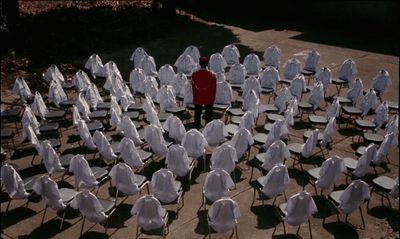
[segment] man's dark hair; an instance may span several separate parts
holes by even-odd
[[[206,57],[200,57],[199,62],[201,68],[206,68],[208,64],[208,58]]]

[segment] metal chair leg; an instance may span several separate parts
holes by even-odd
[[[80,238],[82,235],[85,221],[85,217],[83,217],[83,220],[80,232]]]
[[[363,228],[365,228],[365,223],[363,215],[361,206],[360,205],[359,209],[362,221],[363,225]]]
[[[310,234],[310,239],[312,239],[312,233],[311,226],[310,219],[308,219],[309,230]]]
[[[60,230],[62,230],[64,221],[65,219],[66,213],[66,209],[68,208],[65,208],[64,207],[62,220],[60,226]]]
[[[43,224],[45,217],[47,209],[47,204],[44,210],[44,211],[40,225],[44,225]]]

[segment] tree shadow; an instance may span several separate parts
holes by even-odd
[[[303,171],[296,168],[289,168],[288,170],[289,176],[290,178],[294,178],[296,181],[296,183],[304,188],[309,182],[309,177],[306,172]]]
[[[116,209],[107,220],[108,220],[108,223],[107,228],[121,228],[126,227],[125,222],[126,221],[132,217],[132,216],[130,213],[130,211],[132,207],[132,205],[131,205],[123,203],[121,204],[119,204]]]
[[[331,223],[323,224],[323,228],[333,235],[335,239],[339,239],[343,238],[350,239],[355,239],[359,238],[359,236],[357,231],[355,228],[348,224],[343,222],[333,222]]]
[[[198,224],[197,224],[195,229],[195,233],[202,235],[207,235],[209,234],[209,230],[207,216],[208,210],[200,210],[197,212],[198,220]]]
[[[335,206],[330,200],[325,197],[321,196],[313,196],[313,199],[318,209],[318,210],[314,215],[313,213],[313,217],[317,218],[321,218],[324,219],[331,216],[336,214],[337,210]]]
[[[388,223],[394,232],[398,232],[399,230],[399,218],[400,220],[399,212],[396,210],[395,209],[383,206],[379,206],[369,209],[367,213],[372,216],[379,219],[385,219]]]
[[[257,224],[256,228],[259,229],[267,229],[274,228],[280,224],[281,224],[281,219],[280,215],[276,206],[266,204],[265,206],[261,205],[255,206],[250,208],[251,212],[255,214],[257,217]]]

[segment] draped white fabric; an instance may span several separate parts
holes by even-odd
[[[78,193],[71,202],[70,206],[75,209],[78,209],[83,216],[87,218],[90,222],[95,223],[101,223],[105,221],[108,217],[104,212],[106,211],[96,196],[92,193],[86,190],[85,190]]]
[[[65,170],[65,168],[61,165],[58,154],[55,151],[48,140],[45,140],[41,142],[41,151],[40,156],[42,157],[46,170],[49,174],[66,171]]]
[[[183,73],[182,72],[178,72],[175,77],[175,80],[172,85],[175,91],[177,97],[179,97],[184,98],[185,94],[185,86],[186,82],[188,82],[187,76]]]
[[[264,52],[263,56],[264,62],[266,66],[279,67],[280,63],[281,55],[281,50],[276,46],[269,46]]]
[[[119,163],[115,165],[114,165],[110,172],[109,171],[109,175],[111,178],[111,184],[117,188],[120,191],[127,195],[133,195],[139,192],[139,187],[138,182],[135,175],[132,170],[127,164],[123,163]]]
[[[163,85],[159,90],[157,94],[156,100],[159,102],[160,108],[160,112],[166,112],[167,109],[177,107],[175,91],[173,87],[170,85]]]
[[[388,121],[388,114],[389,110],[387,102],[384,102],[378,106],[375,110],[375,115],[373,121],[376,125],[377,125],[376,130],[379,129],[382,125]]]
[[[179,56],[174,65],[177,69],[177,71],[189,76],[192,75],[193,72],[198,69],[198,66],[194,59],[188,54],[187,54],[184,53]]]
[[[190,130],[186,132],[182,140],[181,145],[185,148],[187,152],[189,157],[192,157],[196,159],[202,156],[204,152],[205,148],[208,144],[206,139],[203,134],[196,129],[190,129]]]
[[[165,155],[167,151],[167,147],[164,139],[162,133],[162,128],[159,127],[151,124],[145,128],[144,134],[144,138],[145,140],[149,145],[152,151],[157,155],[161,156]]]
[[[219,119],[215,119],[208,123],[207,123],[202,132],[209,145],[217,145],[225,141],[225,139],[228,135],[228,133],[225,128],[225,124]]]
[[[151,76],[155,77],[158,76],[158,71],[157,73],[155,61],[153,57],[148,55],[145,55],[140,63],[140,65],[139,67],[143,69],[146,75],[147,76]]]
[[[163,127],[168,133],[169,138],[176,140],[174,141],[180,143],[184,136],[186,132],[186,130],[181,120],[176,116],[172,115],[173,116],[168,117],[166,121],[164,122]]]
[[[235,45],[231,44],[229,44],[224,47],[221,53],[225,60],[228,66],[230,66],[234,64],[239,63],[240,54],[238,49]]]
[[[192,45],[189,45],[184,51],[183,53],[186,54],[190,55],[196,64],[199,64],[200,54],[199,50],[196,46]]]
[[[261,63],[258,56],[256,54],[252,53],[251,53],[245,57],[243,63],[244,67],[245,66],[247,73],[247,75],[254,75],[258,76],[260,72],[261,64]]]
[[[246,74],[247,76],[247,71],[244,65],[238,63],[233,65],[232,65],[230,69],[228,74],[229,76],[229,82],[232,84],[243,84],[245,80]]]
[[[300,99],[303,93],[306,89],[306,85],[304,76],[301,74],[297,74],[293,79],[289,87],[291,94],[299,99]]]
[[[24,199],[28,197],[30,195],[26,192],[24,184],[20,176],[12,166],[8,164],[4,164],[1,168],[1,184],[5,189],[11,199]]]
[[[353,171],[353,175],[358,176],[356,177],[361,178],[365,176],[368,171],[368,168],[370,164],[372,161],[376,161],[377,151],[377,147],[375,144],[371,143],[366,149],[362,156],[358,159],[357,165],[355,170]]]
[[[276,91],[276,87],[280,78],[278,70],[275,67],[271,66],[267,66],[263,72],[260,80],[261,87],[269,89],[273,89],[274,93]]]
[[[333,133],[335,133],[337,129],[336,119],[335,117],[331,117],[328,121],[328,123],[325,128],[323,135],[323,140],[322,138],[321,145],[322,147],[326,147],[328,143],[332,141],[332,137]]]
[[[43,175],[39,178],[38,178],[33,187],[33,191],[34,190],[36,194],[40,195],[42,199],[48,207],[49,207],[55,210],[61,210],[65,208],[66,206],[63,202],[58,187],[57,183],[51,179],[48,175]]]
[[[325,67],[321,68],[316,72],[315,77],[316,81],[321,83],[323,84],[325,91],[329,85],[330,85],[332,81],[331,76],[331,70],[329,68]]]
[[[273,198],[282,193],[285,191],[288,185],[290,180],[289,176],[288,171],[285,165],[284,165],[280,163],[274,165],[263,179],[262,184],[262,190],[265,196],[269,198]]]
[[[364,203],[364,201],[370,198],[370,191],[368,185],[368,184],[361,180],[355,180],[346,188],[340,198],[340,205],[338,206],[338,210],[343,213],[347,214],[350,213],[359,207]]]
[[[84,98],[83,93],[78,93],[78,99],[76,101],[75,105],[78,110],[82,115],[82,117],[86,120],[90,120],[89,117],[90,112],[90,108],[87,102]]]
[[[313,154],[313,151],[316,146],[318,142],[318,137],[319,131],[318,129],[314,129],[310,137],[306,140],[305,145],[304,143],[302,147],[302,151],[301,153],[303,157],[308,158]]]
[[[286,109],[286,103],[294,97],[291,94],[289,89],[285,86],[283,86],[283,87],[279,93],[278,94],[275,100],[274,105],[278,108],[278,112],[281,113]]]
[[[230,141],[227,142],[227,144],[229,144],[235,148],[237,153],[237,158],[240,159],[245,154],[247,150],[254,142],[254,141],[250,132],[250,131],[244,128],[239,128],[235,133]]]
[[[342,64],[340,69],[339,78],[349,83],[351,82],[353,78],[358,72],[356,65],[356,63],[351,59],[346,59]]]
[[[39,117],[43,120],[44,120],[47,113],[49,112],[45,103],[40,93],[39,92],[35,92],[34,102],[32,103],[31,108],[35,115]]]
[[[88,189],[92,189],[100,183],[96,180],[96,179],[86,159],[82,155],[78,154],[73,157],[70,162],[69,171],[73,173],[74,174],[75,188],[79,189],[81,188]]]
[[[272,169],[275,165],[284,163],[284,160],[286,160],[290,158],[290,153],[287,146],[282,140],[278,139],[277,139],[269,146],[266,152],[263,164],[262,163],[262,168],[266,169],[268,171]]]
[[[160,228],[166,223],[163,218],[166,212],[166,211],[161,205],[159,201],[154,196],[150,195],[145,195],[138,199],[130,211],[131,215],[136,216],[137,224],[145,230],[151,230]]]
[[[59,84],[62,85],[65,81],[64,77],[56,65],[52,64],[47,70],[43,76],[44,80],[51,82],[51,81],[55,81]]]
[[[237,156],[236,149],[232,147],[232,146],[228,144],[225,144],[218,147],[214,150],[210,160],[211,164],[211,169],[215,169],[220,168],[224,169],[229,174],[233,172],[238,161]]]
[[[304,58],[305,60],[305,64],[304,69],[307,70],[314,72],[316,72],[318,68],[320,61],[320,55],[318,51],[312,50],[312,51],[306,54]]]
[[[103,133],[97,130],[96,130],[93,136],[93,140],[96,145],[98,150],[102,157],[102,158],[105,162],[110,161],[114,161],[117,157],[114,153],[113,148],[112,150],[111,146],[106,137]]]
[[[119,147],[120,153],[120,157],[127,165],[133,169],[140,169],[144,164],[135,146],[134,142],[130,139],[126,137],[124,137],[120,142]]]
[[[210,56],[209,65],[210,70],[216,73],[224,73],[227,66],[227,62],[226,61],[222,55],[223,54],[217,53],[215,53]]]
[[[340,176],[347,171],[344,161],[343,160],[343,159],[336,155],[334,155],[322,163],[317,181],[315,183],[322,189],[328,189],[332,187],[336,182],[339,177]]]
[[[154,100],[156,99],[159,87],[158,86],[157,80],[152,76],[146,76],[145,80],[143,83],[143,92],[144,94],[149,96]]]
[[[103,65],[102,61],[98,55],[96,54],[92,54],[88,59],[86,62],[84,67],[89,70],[90,70],[91,74],[92,74],[93,78],[96,78],[96,76],[102,76],[101,73],[104,66]],[[104,75],[103,77],[105,77]]]
[[[150,107],[147,113],[146,114],[146,120],[150,123],[148,124],[154,125],[162,129],[162,126],[158,117],[158,113],[154,109]]]
[[[340,109],[341,107],[338,99],[335,99],[329,107],[328,106],[326,117],[327,115],[327,119],[329,119],[333,117],[338,117],[340,113]]]
[[[130,61],[134,63],[134,68],[136,68],[140,67],[140,64],[144,57],[148,55],[146,51],[141,47],[137,47],[132,54],[130,58]]]
[[[284,78],[288,80],[292,80],[295,76],[301,73],[301,65],[300,61],[295,58],[290,58],[292,59],[287,60],[284,65]]]
[[[229,191],[235,187],[235,185],[231,177],[224,169],[220,168],[216,168],[208,173],[205,179],[203,191],[204,194],[207,199],[213,202],[223,197],[229,196]]]
[[[169,169],[163,168],[153,173],[151,183],[152,188],[152,192],[157,199],[164,203],[170,203],[177,199],[178,195],[179,197],[179,192],[180,188],[178,188],[173,174]]]
[[[255,128],[255,119],[254,115],[252,111],[246,111],[244,115],[241,118],[241,120],[239,124],[239,128],[244,128],[250,131],[254,126]]]
[[[85,121],[84,120],[80,120],[78,123],[78,129],[80,137],[84,142],[84,145],[88,147],[89,149],[93,150],[97,148],[93,141],[93,139],[90,133]]]
[[[360,104],[360,108],[362,111],[362,116],[364,116],[368,114],[368,113],[371,109],[375,109],[379,101],[378,100],[376,93],[373,89],[370,89],[364,96],[362,101]]]
[[[319,107],[320,102],[324,99],[324,89],[322,84],[321,83],[317,83],[312,90],[308,99],[308,104],[309,102],[312,106],[314,111],[315,110]]]
[[[166,64],[161,67],[160,68],[158,72],[160,84],[161,86],[166,85],[171,85],[174,83],[175,79],[175,74],[174,70],[172,66],[168,64]]]
[[[216,85],[216,93],[215,97],[214,104],[231,105],[231,104],[233,97],[233,93],[231,85],[226,81],[218,81]]]
[[[186,81],[185,85],[184,86],[184,103],[185,105],[190,104],[194,103],[193,102],[193,96],[192,85],[191,81]]]
[[[184,147],[180,145],[174,144],[169,147],[168,150],[165,163],[166,163],[168,169],[172,172],[179,177],[182,177],[188,174],[190,169],[191,160],[189,158],[185,148]]]
[[[398,126],[399,122],[398,114],[394,114],[390,119],[386,125],[385,130],[385,134],[393,133],[397,136],[399,132]]]
[[[26,99],[31,96],[32,96],[31,90],[30,89],[23,77],[18,76],[15,81],[12,90],[12,94],[20,97],[23,103],[26,103]]]
[[[259,81],[258,78],[254,77],[255,76],[251,76],[245,80],[243,86],[242,84],[242,89],[243,93],[242,96],[243,98],[247,96],[250,92],[250,91],[254,90],[257,95],[259,96],[261,92],[262,89]]]
[[[269,132],[267,136],[267,139],[263,147],[266,151],[271,145],[273,143],[277,140],[284,139],[286,139],[289,133],[289,131],[286,123],[284,122],[286,121],[278,120],[274,122],[273,126]]]
[[[397,176],[395,180],[396,184],[395,185],[389,193],[390,196],[396,199],[399,198],[399,177]]]
[[[76,88],[79,92],[82,91],[86,91],[89,86],[91,83],[91,82],[87,74],[82,70],[78,70],[73,77],[72,83],[74,84]]]
[[[251,111],[253,115],[254,118],[257,118],[260,113],[262,113],[262,108],[259,97],[258,97],[257,93],[253,90],[248,93],[248,94],[242,96],[244,97],[243,100],[242,110],[245,111]]]
[[[100,69],[97,73],[98,76],[105,77],[107,81],[107,78],[112,76],[114,74],[118,76],[118,77],[122,79],[122,76],[115,62],[111,61],[110,61],[106,63],[101,70]],[[105,89],[107,89],[106,87]]]
[[[397,135],[396,135],[393,133],[388,133],[390,134],[386,134],[384,140],[381,144],[377,152],[377,156],[371,161],[376,165],[379,165],[384,161],[388,154],[390,150],[394,147],[398,145],[398,140]]]
[[[144,89],[143,83],[144,83],[146,76],[144,71],[140,68],[134,68],[131,72],[129,78],[130,85],[131,89],[135,92],[144,93],[143,89]]]
[[[25,109],[23,114],[21,122],[24,128],[22,134],[24,140],[27,136],[27,133],[25,125],[27,125],[31,126],[32,129],[35,134],[39,134],[39,123],[36,118],[31,108],[27,105],[25,105]]]
[[[297,226],[302,224],[306,222],[311,216],[313,214],[318,211],[318,210],[314,201],[312,197],[308,192],[304,191],[302,191],[290,197],[287,203],[286,209],[286,215],[284,219],[289,225],[293,226]]]
[[[232,230],[240,217],[241,216],[238,204],[230,198],[223,198],[214,202],[209,209],[208,214],[210,221],[210,225],[213,229],[219,233],[225,233],[230,230]]]
[[[357,99],[361,96],[363,95],[363,84],[361,79],[359,78],[357,78],[351,85],[350,89],[347,92],[347,93],[346,97],[351,100],[354,105],[357,103]]]
[[[79,112],[78,108],[74,105],[72,107],[72,117],[73,125],[76,126],[77,126],[80,120],[82,119]]]
[[[378,94],[383,94],[387,88],[391,86],[392,84],[389,73],[385,70],[381,70],[375,77],[372,82],[373,88]]]
[[[93,110],[96,110],[97,108],[97,104],[103,102],[103,100],[100,95],[97,87],[93,82],[90,86],[89,85],[85,94],[85,99],[89,105]]]
[[[125,137],[130,139],[137,145],[141,145],[143,142],[140,138],[139,134],[136,128],[136,127],[132,121],[129,116],[123,116],[121,122],[119,126],[119,128],[123,133]]]
[[[59,106],[60,102],[65,101],[67,100],[67,96],[62,87],[61,84],[60,84],[53,80],[50,84],[48,94],[48,98],[49,102],[51,102],[55,104],[57,108],[61,107]]]

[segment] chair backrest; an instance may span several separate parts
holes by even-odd
[[[144,48],[140,47],[137,47],[132,54],[130,58],[130,62],[131,60],[134,64],[134,68],[139,68],[140,66],[140,64],[144,57],[148,55]]]
[[[318,211],[318,210],[312,197],[308,192],[304,191],[301,192],[296,194],[289,198],[286,208],[286,215],[285,220],[289,225],[296,226],[300,225],[305,222],[309,219],[311,215]]]
[[[232,230],[240,217],[241,216],[239,208],[236,202],[229,198],[221,198],[213,203],[209,209],[208,214],[210,221],[210,226],[219,233],[224,233],[230,230]]]
[[[319,105],[322,99],[324,99],[324,89],[322,83],[317,83],[314,87],[308,99],[308,104],[309,102],[312,106],[314,111],[315,110],[319,107]]]
[[[114,153],[113,149],[112,149],[110,144],[105,135],[101,132],[97,130],[96,130],[93,136],[93,140],[96,145],[96,146],[104,161],[114,161],[117,157]]]
[[[47,113],[49,112],[45,103],[40,93],[39,92],[35,92],[34,100],[31,106],[32,108],[32,110],[36,116],[40,117],[43,121],[44,120]]]
[[[310,137],[306,140],[305,144],[303,145],[302,152],[301,152],[303,157],[308,158],[312,155],[313,151],[316,146],[318,142],[318,137],[319,131],[318,129],[314,129]]]
[[[242,84],[244,83],[247,72],[245,66],[239,63],[232,65],[230,69],[228,74],[229,76],[229,82],[232,84]]]
[[[258,97],[260,94],[262,89],[259,80],[255,76],[251,76],[245,80],[243,85],[242,88],[242,92],[243,90],[242,96],[243,98],[253,90],[254,90]]]
[[[40,155],[42,156],[43,160],[46,170],[50,175],[54,172],[61,172],[65,170],[65,169],[61,164],[59,158],[59,156],[55,151],[48,140],[44,140],[41,144],[41,151]]]
[[[261,81],[260,83],[262,87],[267,88],[273,89],[275,91],[279,80],[280,80],[279,72],[278,71],[275,67],[271,66],[267,66],[265,70],[263,71],[262,76],[260,80]]]
[[[250,53],[244,58],[243,65],[245,66],[247,73],[247,74],[254,75],[258,75],[260,71],[261,63],[258,56],[254,53]]]
[[[295,58],[290,58],[292,59],[287,60],[284,65],[284,78],[289,80],[293,80],[295,76],[301,73],[301,65],[300,61]]]
[[[190,169],[190,164],[191,162],[189,158],[185,148],[184,147],[180,145],[174,144],[169,147],[168,150],[165,163],[167,164],[168,169],[176,175],[180,177],[187,175]]]
[[[7,164],[4,164],[1,168],[1,182],[2,186],[4,186],[8,194],[11,199],[24,199],[28,197],[30,195],[26,192],[24,184],[20,176],[12,166]]]
[[[292,95],[296,97],[300,100],[301,97],[306,88],[306,85],[304,76],[301,74],[297,74],[293,79],[289,87],[289,89]]]
[[[234,182],[230,176],[225,170],[221,168],[217,168],[209,172],[207,175],[204,183],[203,192],[206,198],[212,202],[217,200],[225,196],[229,196],[229,190],[234,188],[235,186]]]
[[[325,91],[329,85],[330,85],[332,81],[331,76],[331,71],[330,69],[326,67],[322,67],[321,69],[316,72],[315,77],[316,81],[321,83],[323,84]]]
[[[204,152],[205,148],[208,144],[206,139],[202,133],[195,129],[190,129],[192,130],[187,131],[184,136],[182,140],[181,145],[185,148],[187,152],[189,157],[198,158],[202,156]]]
[[[283,163],[286,158],[287,160],[290,156],[290,153],[287,146],[282,140],[278,139],[277,139],[268,147],[262,167],[267,170],[270,170],[277,164]]]
[[[163,168],[155,172],[152,176],[151,184],[153,193],[156,198],[162,202],[167,203],[169,203],[177,199],[178,195],[178,190],[175,186],[175,179],[173,174],[169,169]]]
[[[232,173],[235,168],[237,160],[238,162],[237,156],[236,149],[227,143],[216,148],[213,153],[210,160],[212,165],[211,164],[211,169],[221,168],[225,170],[228,173]]]
[[[278,94],[275,100],[274,105],[278,108],[278,112],[281,113],[286,109],[286,103],[293,98],[293,97],[289,89],[285,86],[284,86]]]
[[[120,154],[120,158],[128,165],[133,169],[137,169],[141,168],[144,164],[141,158],[140,157],[138,152],[134,143],[130,138],[124,137],[120,142],[119,146]]]
[[[392,82],[390,78],[389,72],[385,70],[380,70],[377,74],[373,80],[373,88],[378,94],[382,95],[389,86],[392,85]]]
[[[286,166],[281,163],[279,163],[272,167],[269,171],[266,176],[263,182],[262,183],[263,188],[262,189],[263,193],[269,198],[273,198],[285,191],[288,185],[290,179],[289,176]]]
[[[165,141],[162,134],[162,130],[161,128],[151,124],[145,128],[144,135],[145,140],[150,146],[153,152],[158,155],[164,155],[167,151],[167,147],[165,143]]]
[[[223,142],[228,135],[228,134],[225,128],[225,124],[219,119],[216,119],[211,121],[205,126],[203,130],[203,134],[207,141],[209,145],[217,145]]]
[[[238,48],[234,45],[233,44],[229,44],[224,47],[221,53],[224,58],[226,61],[228,65],[232,65],[238,63],[239,63],[239,59],[240,55]]]
[[[200,55],[199,49],[195,46],[193,45],[189,45],[184,51],[184,53],[190,55],[193,59],[196,64],[198,64],[199,63]]]
[[[266,66],[279,67],[281,56],[281,50],[276,46],[269,46],[264,52],[263,56],[264,62]]]
[[[349,90],[347,92],[346,97],[352,101],[353,105],[355,105],[356,104],[359,97],[363,95],[363,84],[361,79],[360,78],[356,78],[351,85]]]
[[[379,129],[382,125],[388,121],[388,113],[389,111],[387,102],[385,101],[377,107],[375,111],[375,115],[373,121],[377,126],[376,129]]]
[[[348,82],[349,83],[351,82],[353,77],[358,73],[357,69],[356,64],[352,59],[346,59],[342,64],[340,69],[339,78]]]
[[[138,225],[145,230],[150,230],[157,229],[163,226],[164,222],[163,217],[165,213],[165,209],[163,209],[160,203],[157,198],[152,195],[145,195],[138,199],[130,211],[132,215],[136,215]]]
[[[344,162],[343,159],[335,155],[332,156],[332,157],[323,162],[320,169],[318,181],[317,179],[316,183],[319,187],[323,189],[327,189],[333,186],[334,185],[341,174],[346,172],[346,167]]]
[[[70,206],[75,209],[78,209],[83,216],[87,218],[90,222],[97,223],[101,223],[105,221],[108,217],[105,213],[104,214],[105,210],[104,208],[97,197],[92,193],[86,190],[79,192],[72,201],[71,200]]]
[[[209,64],[210,70],[216,73],[224,73],[227,66],[226,60],[224,58],[220,53],[215,53],[210,56]]]
[[[159,80],[161,85],[172,85],[172,84],[175,80],[175,74],[174,70],[172,66],[168,64],[166,64],[161,67],[160,68],[158,72],[159,76]]]
[[[320,55],[318,51],[312,50],[312,51],[308,53],[305,57],[305,64],[304,68],[305,70],[309,70],[315,72],[316,72],[320,62]]]
[[[109,175],[111,178],[111,184],[126,195],[132,195],[136,194],[139,190],[139,189],[136,178],[132,170],[127,164],[123,163],[119,163],[115,165],[114,166],[109,173]]]
[[[240,159],[254,142],[254,141],[250,132],[250,131],[244,128],[239,128],[235,133],[232,138],[228,143],[236,149],[237,154],[237,158]]]
[[[356,168],[353,172],[354,175],[360,178],[365,176],[368,171],[368,168],[371,162],[376,160],[377,152],[377,147],[375,144],[371,143],[365,150],[363,154],[358,160]]]
[[[350,213],[354,210],[361,206],[364,201],[370,198],[370,191],[368,185],[368,184],[361,180],[355,180],[345,189],[339,200],[341,202],[338,208],[341,212],[346,213]]]
[[[36,194],[40,195],[42,199],[46,204],[46,205],[55,210],[60,210],[65,208],[66,206],[63,202],[58,187],[57,183],[50,178],[49,176],[45,175],[44,175],[37,179],[37,180],[33,187],[33,191],[34,190]]]
[[[90,189],[93,188],[98,185],[99,182],[96,179],[87,161],[83,156],[78,154],[79,155],[76,155],[71,159],[69,168],[69,172],[73,172],[74,176],[75,183],[75,187],[78,189],[82,187]]]

